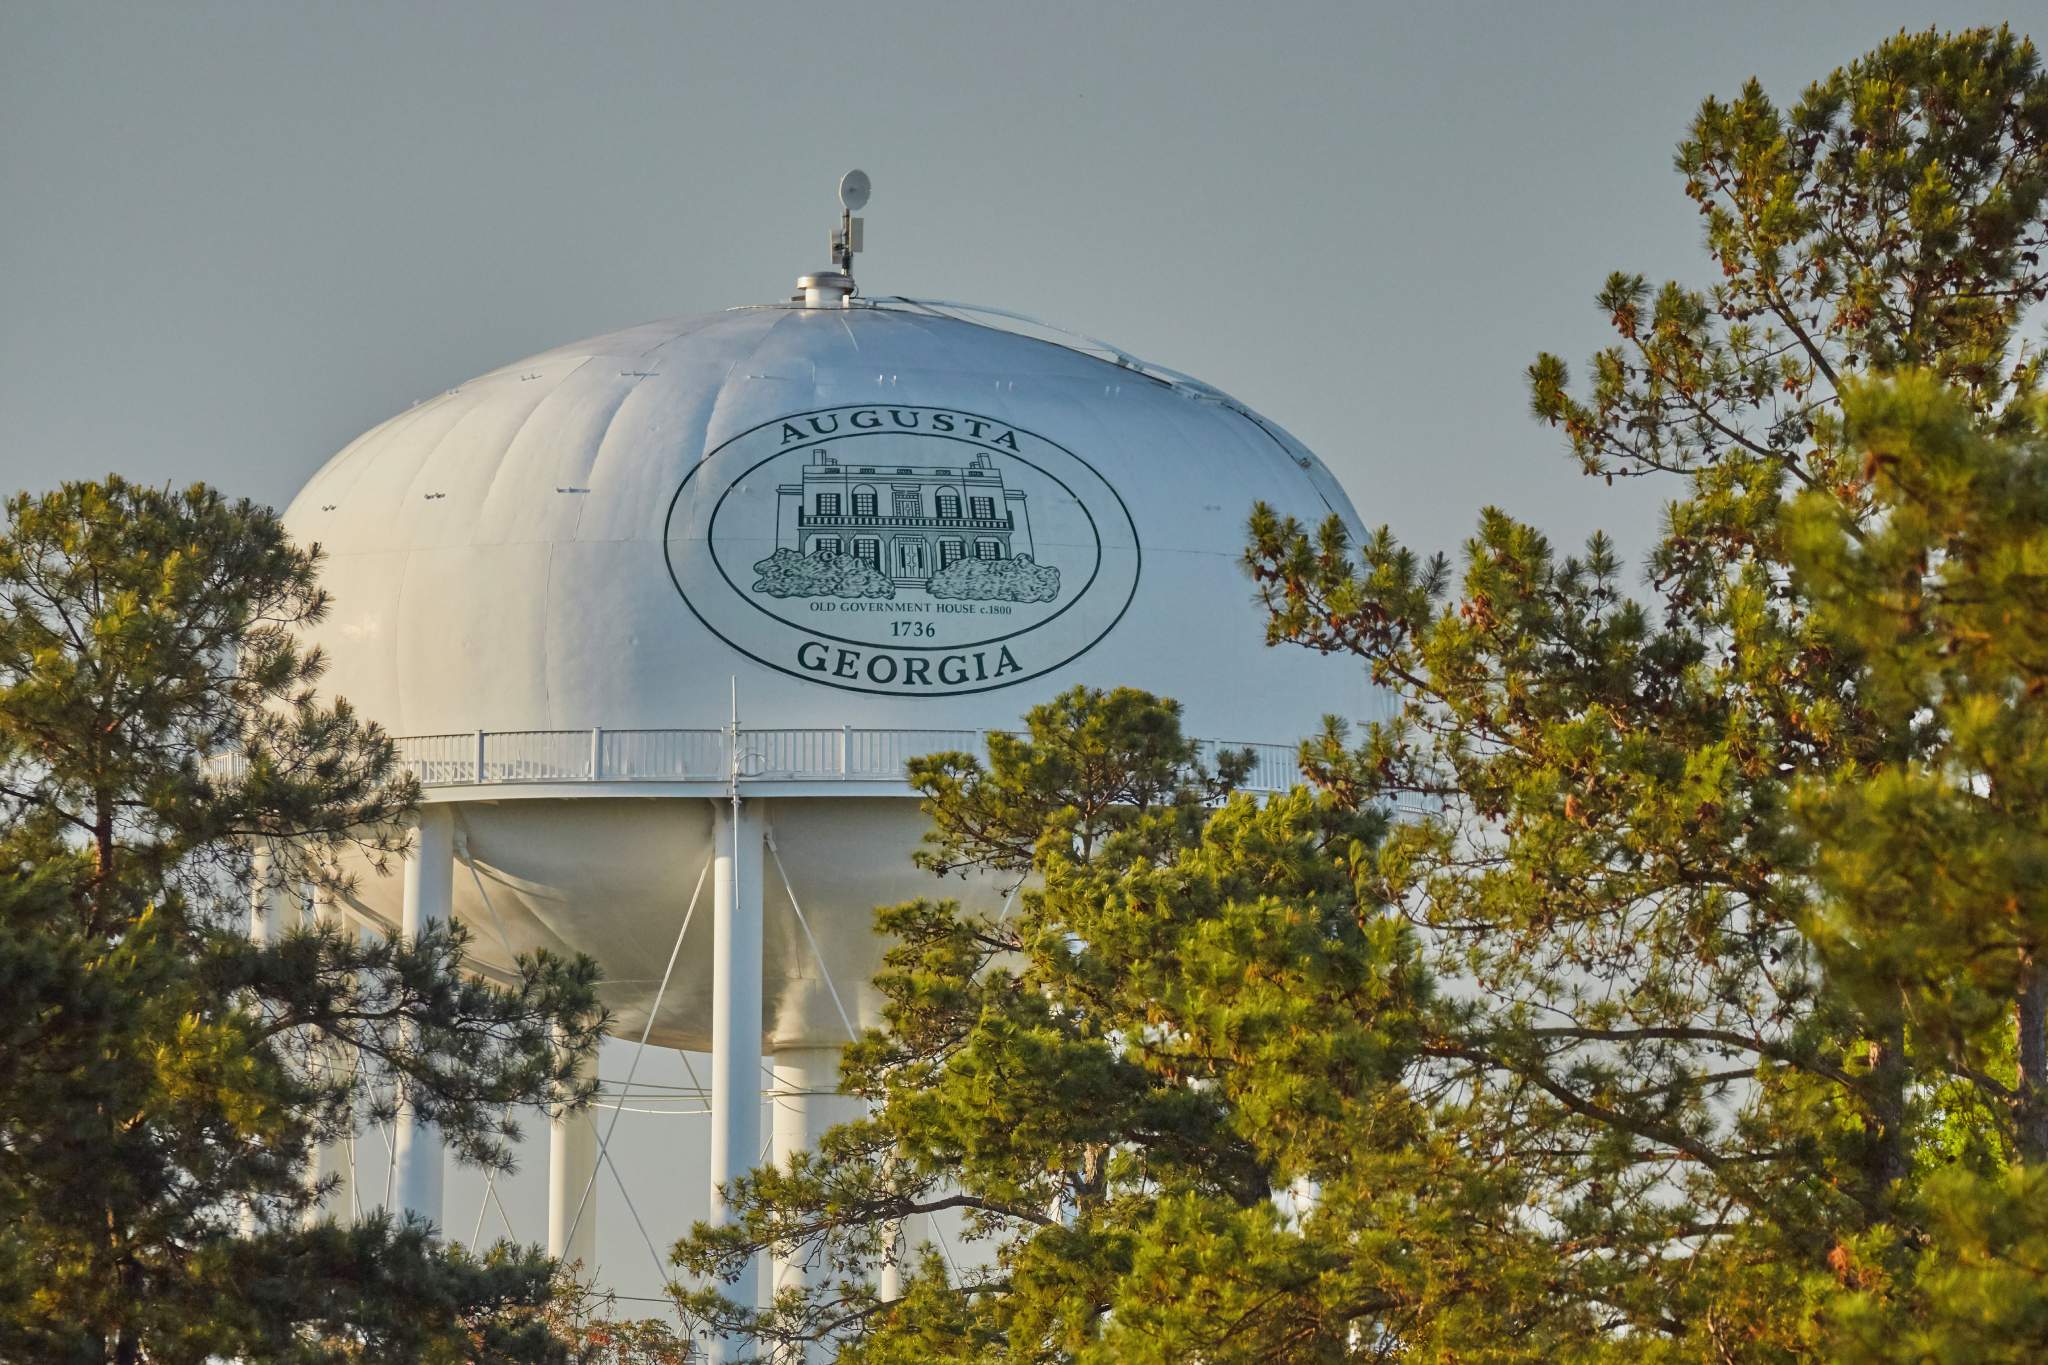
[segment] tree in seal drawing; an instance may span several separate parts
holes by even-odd
[[[1021,602],[1049,602],[1058,598],[1061,572],[1055,566],[1036,564],[1029,555],[1021,554],[1006,560],[961,559],[933,575],[925,587],[932,597],[947,599]]]
[[[823,551],[807,556],[787,548],[780,548],[752,566],[758,577],[751,589],[777,598],[833,596],[843,598],[895,598],[895,586],[891,579],[855,556]]]

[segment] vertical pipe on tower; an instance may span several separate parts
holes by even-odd
[[[763,828],[759,801],[734,801],[715,807],[713,1035],[711,1098],[710,1223],[721,1226],[731,1221],[722,1188],[757,1165],[760,1154],[760,1076],[763,1023]],[[739,1304],[752,1308],[758,1301],[758,1269],[751,1264],[724,1292]],[[731,1353],[714,1344],[714,1359],[730,1358]]]
[[[548,1212],[548,1255],[567,1263],[580,1263],[583,1278],[587,1281],[596,1268],[595,1245],[597,1214],[597,1193],[595,1185],[599,1154],[594,1112],[589,1106],[579,1111],[558,1113],[552,1118],[550,1128]],[[578,1068],[578,1080],[587,1079],[596,1072],[595,1052]]]
[[[353,1137],[338,1142],[326,1143],[315,1148],[307,1179],[316,1186],[331,1175],[337,1182],[324,1201],[324,1208],[332,1212],[335,1221],[346,1224],[352,1221],[356,1202],[357,1174],[353,1157]],[[315,881],[310,890],[310,913],[313,926],[343,936],[349,933],[346,918],[329,887]],[[329,1043],[323,1044],[317,1056],[319,1064],[339,1070],[347,1068],[353,1061],[342,1050]],[[307,1213],[308,1222],[319,1221],[323,1208],[316,1206]]]
[[[251,942],[260,947],[272,942],[276,929],[273,911],[273,863],[270,845],[267,839],[257,839],[251,848],[250,908],[248,935]],[[261,1224],[257,1206],[253,1201],[244,1206],[240,1221],[245,1234],[253,1234]]]
[[[279,897],[273,884],[275,875],[272,852],[267,839],[258,839],[254,845],[251,857],[251,898],[248,937],[256,945],[266,945],[273,941],[277,931],[275,909]]]
[[[405,859],[401,932],[408,943],[450,918],[453,881],[453,833],[451,812],[446,805],[430,804],[421,806],[414,842]],[[431,1124],[420,1122],[407,1104],[398,1113],[394,1138],[396,1173],[396,1201],[399,1208],[439,1227],[442,1217],[443,1152],[440,1136]]]
[[[911,1219],[900,1219],[891,1222],[884,1227],[884,1252],[876,1272],[876,1290],[879,1297],[886,1304],[903,1296],[905,1274],[911,1250]]]

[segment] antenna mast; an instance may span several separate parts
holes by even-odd
[[[839,183],[839,196],[842,207],[841,223],[832,231],[829,243],[831,266],[828,270],[802,276],[798,280],[798,292],[791,300],[807,307],[849,306],[856,289],[852,273],[853,256],[863,250],[863,219],[855,214],[868,203],[872,185],[865,172],[857,169],[847,173]]]
[[[842,207],[842,222],[831,238],[831,253],[835,267],[842,273],[851,277],[853,256],[863,250],[863,220],[854,213],[866,205],[871,193],[871,181],[864,171],[856,169],[847,173],[839,183],[839,196]]]

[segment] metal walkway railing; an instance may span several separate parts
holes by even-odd
[[[600,729],[473,731],[399,737],[396,742],[401,763],[427,787],[528,783],[688,783],[725,781],[732,768],[729,733],[719,729]],[[986,757],[986,730],[807,727],[739,730],[740,771],[744,780],[904,782],[909,760],[940,751],[963,751]],[[1296,747],[1282,744],[1198,741],[1202,761],[1212,765],[1218,751],[1252,750],[1254,765],[1244,785],[1254,792],[1286,791],[1300,780]]]

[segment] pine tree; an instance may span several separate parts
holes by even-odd
[[[2048,1235],[2048,893],[2048,652],[2048,445],[2040,400],[2010,424],[2014,435],[1986,434],[1963,394],[1922,370],[1849,386],[1844,395],[1845,436],[1864,453],[1862,508],[1808,493],[1787,509],[1787,543],[1800,587],[1825,638],[1859,666],[1862,705],[1894,743],[1862,764],[1804,778],[1794,789],[1794,810],[1815,847],[1808,930],[1833,982],[1871,1016],[1900,1021],[1925,1117],[1893,1223],[1844,1246],[1835,1271],[1851,1295],[1830,1309],[1869,1359],[2034,1360],[2048,1349],[2048,1296],[2033,1282]]]
[[[2042,619],[2028,579],[2040,526],[2038,361],[2016,338],[2027,308],[2047,298],[2048,88],[2031,45],[2003,30],[1899,36],[1779,109],[1757,86],[1704,106],[1676,158],[1720,281],[1706,291],[1616,274],[1599,297],[1618,334],[1580,396],[1554,356],[1531,366],[1533,405],[1594,477],[1667,479],[1674,487],[1643,600],[1630,597],[1608,540],[1561,559],[1535,529],[1487,511],[1458,578],[1379,533],[1365,543],[1256,517],[1251,565],[1274,610],[1272,638],[1356,653],[1405,701],[1403,718],[1352,745],[1334,730],[1315,755],[1321,779],[1357,802],[1411,793],[1439,807],[1387,841],[1371,893],[1424,926],[1439,973],[1463,986],[1461,1006],[1431,1021],[1445,1081],[1478,1094],[1462,1143],[1500,1152],[1525,1173],[1575,1299],[1600,1305],[1636,1356],[1754,1360],[1927,1349],[1942,1359],[2040,1358],[2040,1289],[2009,1309],[2020,1336],[1962,1334],[1968,1293],[2022,1278],[2023,1260],[1965,1274],[1946,1255],[2009,1257],[2038,1244],[2040,1180],[2005,1163],[2033,1163],[2042,1032],[2028,917],[2026,773],[2040,760],[2024,660]]]
[[[1517,1227],[1518,1177],[1442,1145],[1426,1103],[1404,1087],[1432,999],[1413,936],[1394,918],[1362,912],[1356,891],[1386,825],[1385,813],[1303,790],[1262,803],[1231,791],[1247,760],[1230,754],[1204,769],[1171,702],[1122,689],[1072,692],[1029,712],[1027,738],[991,734],[989,760],[941,754],[912,765],[934,827],[921,861],[941,875],[971,870],[1016,878],[1014,901],[993,915],[927,899],[883,911],[878,926],[895,940],[879,980],[888,1024],[846,1051],[846,1087],[872,1109],[784,1168],[755,1171],[731,1191],[735,1227],[698,1227],[677,1249],[687,1270],[716,1277],[768,1248],[833,1267],[824,1291],[785,1290],[764,1314],[725,1302],[714,1285],[685,1299],[701,1326],[751,1334],[763,1349],[830,1341],[844,1361],[1299,1361],[1374,1357],[1419,1329],[1480,1359],[1537,1359],[1583,1324],[1546,1295],[1538,1247]],[[965,1220],[960,1266],[943,1245],[901,1246],[904,1220],[931,1213]],[[884,1301],[873,1286],[891,1254],[906,1262],[900,1296]]]
[[[510,1105],[547,1102],[593,1048],[601,1025],[593,964],[533,956],[506,989],[464,975],[464,931],[448,926],[412,942],[364,944],[332,930],[293,929],[262,945],[246,935],[254,879],[323,878],[344,845],[380,859],[400,849],[416,791],[378,727],[314,694],[322,662],[296,639],[325,610],[315,551],[293,547],[273,513],[199,487],[175,493],[111,479],[10,500],[0,544],[0,1138],[0,1357],[84,1361],[551,1359],[561,1352],[536,1320],[553,1267],[538,1252],[502,1247],[480,1261],[381,1216],[346,1228],[305,1220],[319,1194],[306,1177],[312,1148],[404,1098],[472,1162],[507,1164]]]

